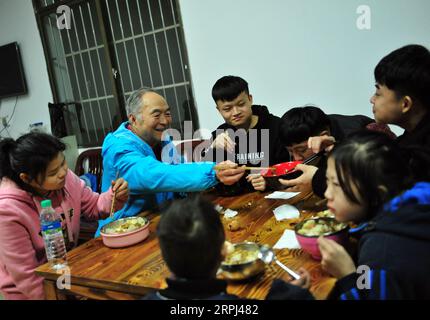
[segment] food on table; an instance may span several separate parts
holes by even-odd
[[[140,217],[136,217],[134,218],[125,220],[124,222],[120,224],[113,227],[108,227],[105,229],[105,233],[108,234],[120,234],[133,231],[138,229],[144,226],[147,222],[144,218]]]
[[[240,223],[236,220],[232,220],[232,221],[228,223],[228,229],[233,232],[236,231],[237,231],[241,228]]]
[[[347,225],[343,223],[338,222],[333,219],[311,219],[306,221],[302,226],[297,232],[302,235],[307,236],[318,236],[331,234],[341,230],[347,227]]]
[[[243,248],[239,247],[235,247],[233,251],[228,254],[227,255],[224,264],[230,265],[234,265],[243,264],[254,261],[258,258],[258,250],[250,250]]]

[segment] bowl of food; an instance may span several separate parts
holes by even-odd
[[[283,179],[287,180],[294,179],[300,176],[303,173],[300,171],[296,171],[295,168],[297,165],[302,163],[302,161],[293,161],[281,163],[274,165],[269,169],[260,170],[262,171],[260,173],[265,179],[268,187],[272,189],[279,189],[284,186],[279,182],[279,179]]]
[[[129,217],[127,218],[119,219],[108,224],[104,226],[101,230],[101,234],[103,242],[106,246],[113,248],[118,248],[130,246],[142,241],[146,239],[149,235],[149,220],[144,217]]]
[[[325,238],[330,239],[344,246],[348,243],[348,233],[349,227],[347,224],[336,221],[336,219],[328,217],[319,217],[307,219],[299,223],[295,227],[295,231],[296,237],[303,250],[311,255],[315,260],[321,260],[321,255],[317,241],[320,236],[324,236]]]
[[[258,244],[251,242],[244,242],[242,243],[232,244],[230,249],[228,251],[225,260],[221,263],[220,270],[221,277],[227,280],[239,281],[249,279],[262,273],[265,269],[265,265],[263,261],[259,259],[260,246]]]

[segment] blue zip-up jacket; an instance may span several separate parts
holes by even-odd
[[[211,187],[218,183],[214,169],[214,162],[182,163],[182,158],[177,154],[175,146],[170,140],[162,142],[162,162],[158,160],[151,147],[127,128],[128,122],[125,122],[114,132],[107,135],[102,146],[103,165],[102,192],[110,187],[111,181],[116,179],[116,172],[129,183],[130,197],[125,207],[114,215],[114,220],[128,216],[133,216],[143,211],[151,209],[165,201],[173,198],[173,192],[192,192],[201,191]],[[99,221],[98,237],[101,227],[113,219]]]
[[[355,273],[338,280],[329,298],[348,300],[365,300],[430,299],[430,279],[429,275],[430,265],[430,183],[421,182],[386,204],[384,208],[374,219],[362,225],[361,230],[362,234],[359,243],[357,267],[365,265],[369,267],[369,273]]]

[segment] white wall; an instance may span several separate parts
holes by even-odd
[[[256,104],[266,104],[274,114],[281,116],[288,108],[308,103],[314,103],[323,107],[326,112],[350,114],[360,113],[372,116],[368,100],[373,91],[373,68],[382,57],[394,49],[409,43],[420,43],[430,47],[430,1],[426,0],[226,0],[179,0],[184,25],[194,89],[201,125],[211,130],[215,129],[222,121],[214,106],[210,93],[213,84],[219,77],[229,74],[240,75],[250,83],[250,88]],[[40,37],[30,0],[0,0],[0,45],[15,41],[20,45],[26,79],[29,91],[28,95],[19,97],[16,111],[9,130],[14,138],[27,131],[30,123],[42,121],[50,129],[49,114],[47,104],[52,98]],[[366,32],[356,29],[357,7],[362,4],[370,5],[372,15],[372,28]],[[16,99],[11,98],[0,101],[0,117],[11,114]]]
[[[50,131],[50,121],[48,107],[48,103],[53,100],[41,41],[32,5],[31,0],[0,0],[0,46],[15,41],[19,43],[28,90],[28,94],[23,96],[19,96],[15,113],[11,121],[9,131],[12,137],[16,138],[23,133],[28,132],[29,123],[43,122],[48,132]],[[0,106],[0,117],[11,116],[15,103],[15,98],[1,99]],[[8,136],[7,132],[3,132],[2,137]],[[0,122],[0,131],[4,128]]]
[[[212,130],[222,123],[222,119],[215,109],[210,90],[218,78],[229,74],[241,76],[249,82],[255,104],[266,104],[273,113],[280,116],[290,108],[312,102],[322,107],[327,113],[364,114],[372,117],[369,99],[373,92],[374,81],[373,69],[381,58],[398,47],[412,43],[419,43],[430,47],[430,1],[425,0],[235,0],[179,0],[184,26],[194,90],[201,126]],[[364,4],[371,8],[371,30],[358,30],[356,24],[358,7]]]

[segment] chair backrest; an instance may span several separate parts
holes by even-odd
[[[103,171],[103,161],[101,151],[103,150],[100,148],[96,149],[90,149],[85,151],[80,154],[76,162],[75,173],[79,176],[86,174],[84,173],[89,173],[94,174],[97,178],[97,191],[100,192],[101,190],[101,182]]]

